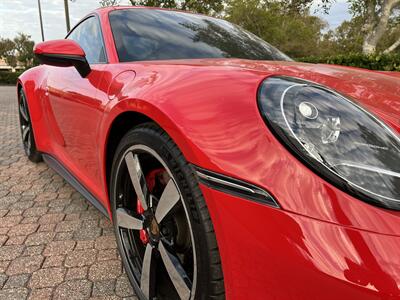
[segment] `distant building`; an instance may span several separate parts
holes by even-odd
[[[14,68],[8,65],[4,60],[0,58],[0,71],[8,71],[15,72],[21,70],[23,70],[23,67],[19,64]]]

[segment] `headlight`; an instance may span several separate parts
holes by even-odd
[[[309,82],[297,79],[284,77],[271,77],[264,81],[259,90],[258,103],[262,116],[269,127],[285,146],[308,166],[322,177],[339,188],[364,201],[386,208],[400,210],[400,137],[377,118],[345,97],[325,87]]]

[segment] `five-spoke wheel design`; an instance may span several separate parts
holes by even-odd
[[[156,152],[144,145],[136,145],[129,148],[123,155],[118,166],[114,189],[117,202],[114,216],[117,229],[117,234],[122,247],[122,252],[138,286],[146,299],[190,299],[194,292],[196,272],[196,259],[193,234],[189,215],[178,186],[172,174],[167,165]]]

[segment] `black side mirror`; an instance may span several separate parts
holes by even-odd
[[[92,71],[88,62],[87,62],[85,53],[81,47],[74,41],[65,39],[66,40],[57,40],[40,43],[35,46],[34,53],[38,57],[39,61],[43,64],[61,67],[67,67],[74,66],[82,77],[85,78]]]

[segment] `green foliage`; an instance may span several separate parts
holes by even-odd
[[[398,10],[399,8],[399,3],[394,3],[399,1],[395,0],[396,1],[379,0],[346,0],[349,4],[351,13],[355,16],[364,16],[366,17],[370,12],[371,8],[376,11],[377,16],[381,15],[383,13],[382,8],[386,5],[392,5],[388,2],[393,2],[393,10]]]
[[[102,7],[112,6],[119,5],[120,1],[121,0],[100,0],[100,2],[99,2]]]
[[[218,0],[128,0],[133,5],[151,6],[187,10],[212,15],[218,15],[250,31],[278,48],[293,58],[312,56],[325,56],[358,52],[370,53],[375,52],[391,52],[399,42],[400,34],[400,0],[393,0],[392,4],[385,0],[347,0],[350,11],[353,16],[351,20],[345,21],[335,30],[326,31],[327,23],[321,18],[310,14],[311,6],[316,4],[320,9],[328,14],[331,4],[337,0]],[[383,7],[390,8],[391,13],[387,22],[381,21]],[[121,0],[99,0],[102,6],[118,5]],[[377,31],[380,25],[384,26],[384,30]]]
[[[327,26],[321,19],[315,16],[311,16],[308,9],[301,9],[301,6],[290,6],[291,2],[282,2],[274,1],[268,2],[260,0],[230,0],[226,11],[228,20],[239,25],[275,46],[288,55],[292,57],[298,57],[314,55],[319,55],[319,45],[321,41],[322,30]]]
[[[365,36],[364,29],[363,29],[365,21],[361,16],[354,16],[350,21],[345,21],[338,27],[334,30],[329,31],[323,35],[323,45],[321,48],[320,56],[324,56],[337,54],[358,53],[363,51],[363,44]],[[377,44],[377,53],[383,52],[396,42],[400,36],[400,27],[397,26],[397,23],[391,21],[385,33]]]
[[[331,5],[336,0],[321,0],[317,1],[313,0],[285,0],[281,1],[277,0],[268,0],[264,2],[268,2],[270,3],[274,2],[278,2],[286,8],[289,13],[293,13],[294,12],[299,13],[301,14],[305,12],[307,13],[311,7],[312,4],[317,4],[318,8],[326,12],[328,12],[329,9]]]
[[[0,85],[14,85],[17,83],[17,79],[21,74],[21,72],[15,72],[3,71],[5,72],[0,72]]]
[[[380,54],[366,55],[359,53],[351,53],[344,55],[337,55],[325,57],[318,57],[314,56],[301,58],[298,61],[310,63],[317,63],[332,64],[348,66],[368,69],[372,70],[391,71],[400,71],[400,54]]]
[[[8,39],[0,39],[0,57],[4,59],[7,64],[12,67],[15,67],[17,64],[17,60],[16,53],[15,44],[12,40]]]
[[[29,68],[33,66],[38,63],[35,61],[35,57],[33,49],[34,47],[34,41],[32,41],[30,36],[22,33],[18,33],[17,37],[14,38],[15,49],[17,53],[17,59],[25,68]]]
[[[376,52],[391,52],[398,47],[397,41],[399,40],[400,21],[399,17],[400,13],[400,0],[347,0],[350,6],[350,11],[353,16],[352,23],[354,20],[358,31],[356,34],[362,36],[363,45],[362,46],[362,51],[366,54],[370,54]]]
[[[355,17],[349,21],[344,21],[337,29],[333,31],[331,39],[332,43],[333,53],[340,54],[353,53],[357,53],[362,52],[362,46],[364,37],[362,31],[363,21],[361,17]]]
[[[205,0],[201,1],[193,0],[150,0],[130,0],[131,4],[133,5],[150,6],[154,7],[171,8],[191,11],[199,13],[208,14],[215,14],[221,12],[224,8],[223,4],[223,0]]]
[[[0,39],[0,57],[4,59],[7,64],[12,67],[16,67],[18,62],[25,68],[29,68],[33,66],[38,64],[33,51],[34,46],[34,42],[30,38],[30,36],[22,33],[18,33],[18,34],[13,40],[9,39]]]

